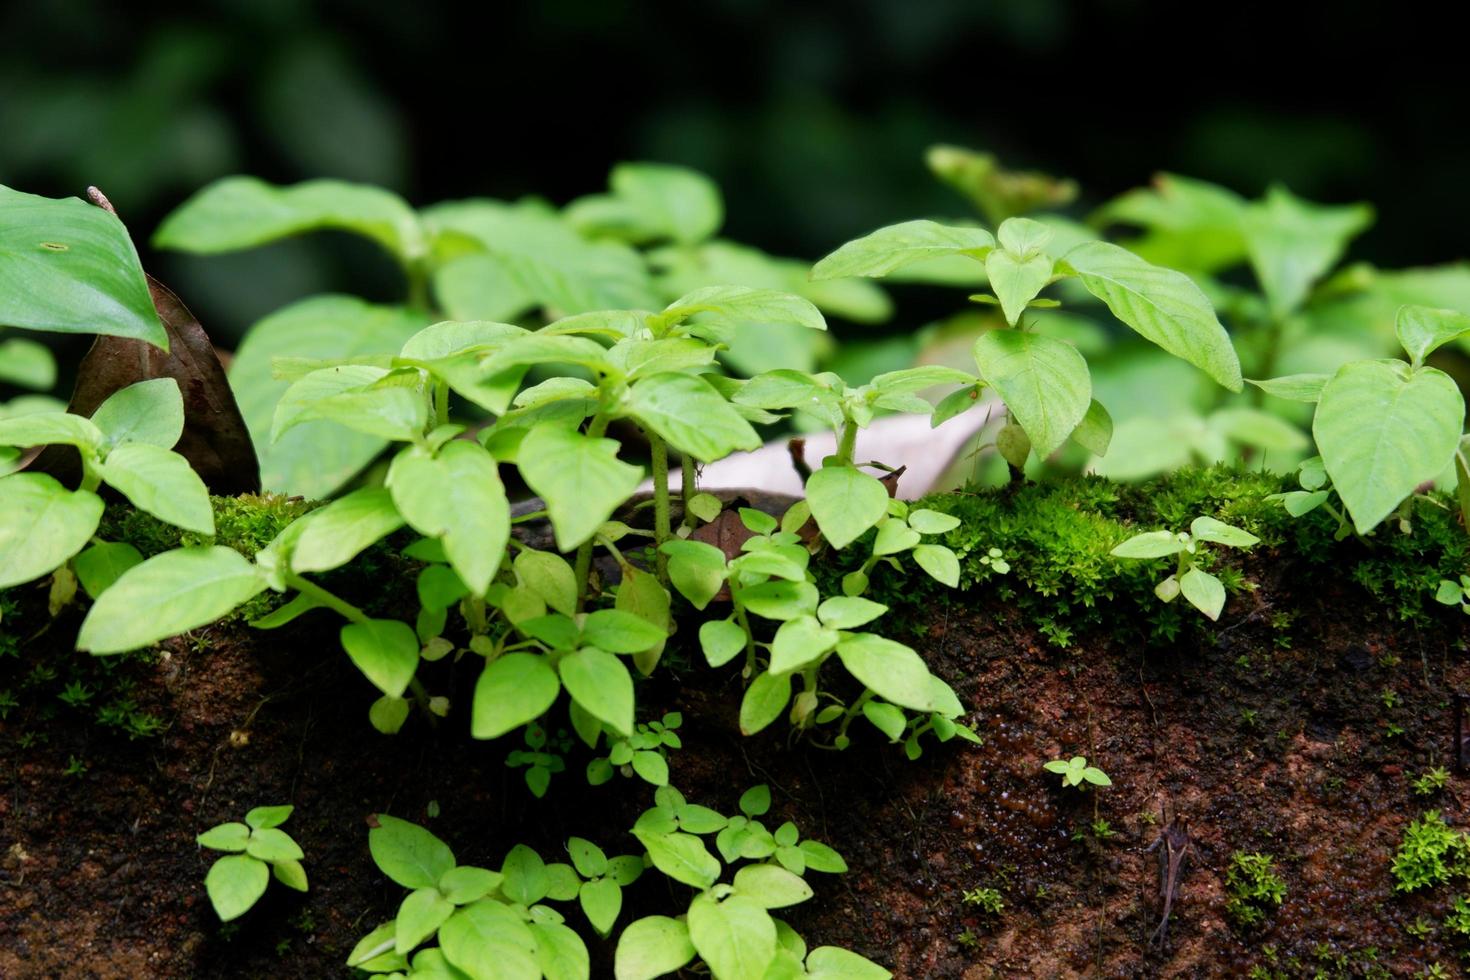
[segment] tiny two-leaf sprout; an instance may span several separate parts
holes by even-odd
[[[1045,763],[1044,770],[1061,775],[1063,787],[1080,787],[1084,782],[1098,786],[1107,787],[1112,785],[1111,779],[1099,768],[1089,765],[1085,756],[1075,756],[1068,759],[1056,759]]]
[[[1248,548],[1258,543],[1260,538],[1244,530],[1206,516],[1200,516],[1193,521],[1189,532],[1152,531],[1135,535],[1112,549],[1111,554],[1116,557],[1133,559],[1152,559],[1177,555],[1177,569],[1155,587],[1155,594],[1165,603],[1171,602],[1180,595],[1211,620],[1218,620],[1226,598],[1224,585],[1218,578],[1197,566],[1199,543],[1206,542],[1237,548]]]
[[[197,842],[203,847],[228,853],[215,861],[204,880],[208,896],[221,921],[228,922],[244,914],[263,896],[272,875],[283,885],[305,893],[309,884],[301,862],[304,855],[298,844],[278,827],[292,814],[293,806],[258,806],[246,814],[244,823],[230,821],[214,827],[197,836]]]

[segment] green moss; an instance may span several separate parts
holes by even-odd
[[[129,542],[147,557],[178,547],[214,544],[229,547],[251,558],[290,523],[318,505],[301,499],[272,493],[234,497],[212,497],[216,530],[214,537],[183,531],[140,511],[118,504],[109,505],[96,534],[101,540]]]
[[[1285,882],[1275,873],[1271,856],[1263,854],[1238,852],[1233,853],[1226,877],[1226,890],[1229,897],[1226,904],[1226,914],[1241,928],[1250,928],[1260,924],[1271,911],[1282,904],[1286,890]]]

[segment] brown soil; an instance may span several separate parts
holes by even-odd
[[[958,690],[986,744],[931,747],[917,763],[865,732],[845,754],[789,743],[781,731],[743,740],[734,733],[739,680],[729,672],[675,667],[639,694],[645,709],[683,709],[685,750],[671,755],[673,782],[693,800],[732,812],[741,789],[761,781],[774,787],[775,813],[843,851],[853,869],[844,876],[813,875],[817,898],[787,917],[810,942],[846,944],[907,977],[1217,977],[1274,965],[1282,976],[1412,975],[1438,959],[1454,973],[1457,950],[1405,931],[1419,916],[1438,922],[1455,892],[1447,886],[1409,896],[1395,894],[1388,865],[1409,819],[1435,805],[1455,827],[1470,823],[1470,784],[1457,775],[1436,799],[1414,797],[1409,781],[1431,765],[1451,765],[1451,692],[1470,686],[1461,633],[1395,624],[1350,587],[1271,585],[1269,569],[1247,567],[1260,590],[1230,602],[1219,628],[1197,631],[1169,651],[1146,651],[1093,637],[1059,652],[1002,606],[975,595],[944,607],[907,637]],[[635,846],[625,829],[652,798],[645,785],[626,780],[590,789],[579,775],[587,756],[575,752],[543,801],[533,800],[503,758],[513,744],[471,742],[460,712],[431,732],[417,719],[396,738],[375,735],[364,717],[372,692],[338,650],[332,616],[315,612],[291,632],[259,633],[228,625],[164,644],[161,659],[131,665],[137,703],[167,719],[163,734],[129,742],[63,708],[28,748],[18,736],[39,727],[25,705],[0,724],[0,977],[346,977],[345,956],[358,937],[390,915],[403,894],[370,863],[365,819],[380,810],[424,823],[451,843],[461,861],[495,867],[512,842],[525,841],[550,858],[569,834],[590,837],[618,854]],[[201,886],[212,855],[195,847],[194,835],[259,804],[296,804],[287,827],[305,849],[312,889],[303,897],[276,887],[236,926],[220,927]],[[1252,933],[1234,930],[1225,915],[1224,871],[1235,850],[1271,853],[1288,888],[1285,904]],[[1161,912],[1157,839],[1160,811],[1187,819],[1192,845],[1164,950],[1149,946]],[[1112,776],[1113,788],[1081,794],[1040,769],[1047,759],[1083,753]],[[678,893],[650,874],[632,888],[624,915],[674,911]],[[441,665],[428,686],[465,704],[474,674]],[[996,917],[962,900],[966,890],[996,887],[1006,904]],[[26,656],[67,657],[65,619]],[[593,943],[594,976],[610,976],[611,945]],[[15,685],[25,663],[0,660],[0,689]],[[1096,813],[1116,835],[1075,839]],[[1289,635],[1271,626],[1271,610],[1295,612]],[[82,775],[64,774],[73,758],[87,765]]]

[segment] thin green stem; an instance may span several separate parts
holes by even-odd
[[[683,507],[683,515],[682,522],[683,526],[692,529],[696,526],[697,519],[691,509],[691,501],[697,490],[697,483],[696,464],[692,456],[686,454],[681,458],[682,480],[681,495]]]
[[[428,312],[431,306],[430,299],[428,264],[421,260],[416,260],[404,263],[404,272],[408,282],[407,295],[407,305],[416,310]]]
[[[576,608],[578,612],[583,610],[589,589],[592,561],[593,541],[590,537],[580,545],[576,553],[574,573],[578,588],[578,592]],[[599,413],[593,416],[586,433],[589,438],[600,438],[605,432],[610,421],[607,415]]]
[[[756,648],[752,630],[747,615],[743,606],[735,601],[734,606],[734,615],[738,624],[746,634],[746,667],[742,673],[744,678],[748,679],[754,676],[756,672]]]
[[[836,454],[838,465],[852,465],[854,456],[858,427],[857,423],[851,419],[847,419],[844,424]]]
[[[449,386],[443,382],[435,382],[435,399],[436,425],[441,426],[449,424]]]
[[[669,583],[667,557],[660,548],[671,536],[671,528],[668,454],[667,445],[661,437],[651,431],[646,433],[650,444],[654,486],[656,569],[660,583],[667,587]]]

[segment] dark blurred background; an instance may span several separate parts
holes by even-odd
[[[390,296],[398,287],[378,257],[348,241],[296,241],[241,255],[208,259],[150,255],[145,238],[168,210],[213,177],[244,171],[282,182],[325,175],[384,184],[420,205],[452,197],[543,195],[559,203],[603,188],[610,164],[629,158],[686,163],[712,174],[727,193],[727,234],[777,253],[811,257],[888,220],[968,212],[965,203],[928,176],[923,149],[939,140],[994,151],[1008,166],[1038,168],[1078,179],[1085,209],[1166,169],[1223,183],[1252,196],[1274,179],[1321,201],[1372,200],[1378,223],[1351,255],[1393,267],[1463,258],[1470,219],[1464,61],[1455,32],[1425,5],[1386,20],[1382,5],[1181,5],[1102,0],[832,0],[810,3],[740,0],[669,3],[587,0],[476,4],[245,0],[136,4],[83,0],[0,1],[0,183],[47,195],[79,194],[90,182],[104,187],[142,242],[146,262],[178,286],[208,325],[230,334],[281,303],[326,287]]]

